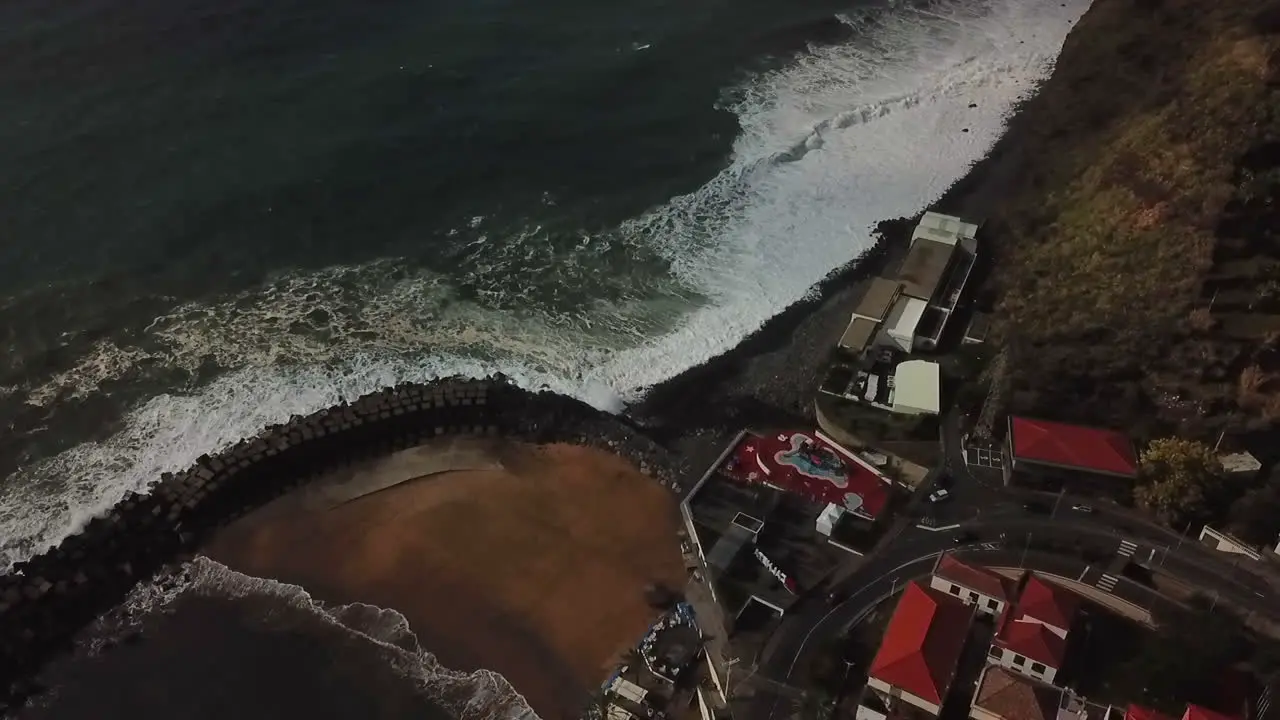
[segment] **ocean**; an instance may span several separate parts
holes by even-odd
[[[652,0],[624,7],[560,0],[527,3],[427,0],[71,0],[57,4],[12,0],[0,7],[0,336],[0,568],[52,545],[129,492],[273,422],[401,381],[501,371],[528,387],[546,387],[616,412],[654,385],[723,352],[870,246],[873,223],[922,210],[992,147],[1010,111],[1048,74],[1065,36],[1089,0],[807,0],[801,4],[749,0]],[[181,586],[205,599],[155,601],[174,610],[157,624],[211,612],[252,637],[277,631],[242,622],[241,598],[222,608],[209,571]],[[432,675],[429,648],[387,665]],[[343,626],[342,611],[305,604],[316,626]]]

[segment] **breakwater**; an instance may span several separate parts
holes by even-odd
[[[60,652],[70,650],[76,634],[96,618],[119,604],[133,587],[169,565],[190,558],[214,530],[286,492],[335,469],[402,450],[436,437],[463,434],[503,437],[533,443],[565,442],[608,450],[624,457],[678,493],[686,470],[669,452],[618,418],[559,394],[526,392],[500,376],[480,380],[456,379],[398,386],[271,427],[216,454],[203,456],[190,469],[158,478],[147,495],[128,494],[113,509],[47,552],[15,565],[0,580],[0,711],[18,706],[42,690],[34,680],[41,667]]]

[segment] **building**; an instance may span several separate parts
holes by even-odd
[[[1261,471],[1262,465],[1258,459],[1247,451],[1220,455],[1218,459],[1225,473],[1229,476],[1243,480],[1253,479]]]
[[[1121,432],[1055,422],[1010,416],[1006,441],[1002,452],[1005,483],[1032,487],[1037,489],[1109,496],[1123,495],[1129,491],[1138,472],[1138,460],[1132,441]]]
[[[987,666],[980,675],[968,716],[973,720],[1058,720],[1058,713],[1063,704],[1064,690],[1042,683],[1036,682],[997,666]]]
[[[913,234],[910,247],[896,278],[902,285],[902,290],[890,312],[891,322],[887,323],[886,335],[896,345],[905,351],[934,349],[958,303],[975,261],[977,226],[955,217],[926,211]]]
[[[892,400],[892,408],[894,412],[904,414],[925,414],[936,415],[940,412],[941,402],[941,389],[940,366],[934,362],[916,359],[903,362],[898,365],[894,381]]]
[[[1049,584],[1033,574],[1027,577],[1015,605],[1005,610],[997,621],[997,631],[988,655],[988,662],[1052,685],[1065,660],[1068,636],[1079,608],[1079,600],[1075,595]]]
[[[880,702],[891,710],[901,702],[937,716],[950,689],[972,623],[973,609],[956,598],[912,581],[905,588],[885,631],[881,645],[868,670],[868,689],[876,694]]]
[[[837,346],[848,354],[858,357],[871,350],[888,347],[907,353],[934,349],[959,301],[975,262],[977,226],[955,217],[926,211],[913,233],[907,255],[894,276],[874,278],[868,286]]]
[[[975,606],[978,612],[993,616],[998,616],[1005,611],[1015,591],[1014,581],[992,572],[983,567],[966,564],[947,553],[940,556],[930,580],[930,587],[958,598],[967,604]]]
[[[804,591],[821,580],[850,549],[837,541],[846,526],[858,524],[876,528],[889,503],[892,481],[858,456],[817,431],[787,431],[768,434],[740,433],[691,490],[679,507],[699,570],[705,573],[706,584],[725,617],[726,631],[762,610],[772,615],[784,615]]]
[[[986,342],[990,324],[989,315],[974,311],[972,315],[962,340],[963,344],[980,344]]]

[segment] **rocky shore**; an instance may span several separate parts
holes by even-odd
[[[448,435],[475,434],[538,443],[567,443],[604,449],[619,454],[678,493],[713,458],[719,446],[743,425],[782,425],[812,422],[812,397],[832,348],[860,295],[860,283],[902,259],[910,218],[879,222],[876,245],[856,261],[834,271],[803,300],[792,305],[729,352],[651,389],[645,399],[618,418],[554,393],[528,393],[499,376],[482,380],[455,379],[396,387],[275,426],[216,455],[204,456],[187,472],[161,477],[147,495],[131,494],[77,535],[0,576],[0,710],[17,706],[42,690],[32,678],[50,658],[69,648],[77,631],[116,605],[139,582],[192,555],[218,528],[323,473]],[[1024,133],[1016,114],[996,147],[932,207],[981,222],[1019,180],[1026,159],[1019,146]]]
[[[0,576],[0,709],[16,707],[41,690],[32,679],[50,658],[69,648],[76,634],[98,616],[120,603],[132,587],[171,564],[191,556],[218,527],[331,470],[449,435],[470,434],[540,443],[560,442],[599,448],[618,454],[678,492],[687,470],[672,454],[624,422],[568,397],[522,390],[500,376],[483,380],[449,379],[426,385],[403,385],[270,428],[215,455],[203,457],[187,472],[161,477],[148,495],[130,494],[105,516],[94,519],[82,532]]]

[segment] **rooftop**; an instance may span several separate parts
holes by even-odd
[[[947,271],[954,249],[954,243],[948,243],[922,236],[917,233],[896,277],[902,284],[904,295],[925,300],[932,298]]]
[[[979,341],[987,339],[986,338],[990,322],[988,315],[978,312],[974,312],[971,317],[965,336],[968,339]]]
[[[1182,720],[1240,720],[1240,718],[1211,710],[1202,706],[1188,703]]]
[[[940,239],[940,241],[948,241],[953,244],[957,242],[957,237],[975,238],[979,227],[975,224],[964,222],[961,218],[930,211],[924,213],[919,222],[913,236],[926,236]]]
[[[1034,574],[1029,576],[1020,594],[1017,610],[1016,619],[1028,618],[1066,630],[1070,629],[1079,606],[1079,598],[1070,592],[1047,583]]]
[[[816,433],[782,432],[774,435],[745,437],[730,457],[724,470],[729,476],[746,483],[762,483],[804,496],[815,502],[836,504],[851,512],[876,519],[889,500],[889,481],[868,464],[847,451],[826,441]]]
[[[933,414],[939,413],[941,404],[941,390],[940,367],[937,363],[925,360],[908,360],[898,365],[895,374],[894,397],[894,407],[912,411],[920,411]]]
[[[1011,580],[981,567],[967,564],[948,553],[942,555],[934,572],[935,575],[987,596],[1007,601],[1013,596],[1013,584]]]
[[[876,277],[870,280],[859,303],[853,311],[854,315],[876,322],[882,321],[891,307],[901,288],[901,282],[881,277]]]
[[[1007,720],[1056,720],[1063,692],[1057,688],[1028,680],[1017,674],[996,666],[988,666],[983,672],[973,704]]]
[[[855,353],[859,353],[866,349],[874,337],[879,326],[878,322],[862,317],[854,317],[839,341],[839,347]]]
[[[1156,710],[1135,704],[1129,704],[1125,710],[1124,720],[1176,720]]]
[[[1125,477],[1135,477],[1138,469],[1137,457],[1131,440],[1121,432],[1055,422],[1010,416],[1010,444],[1014,459]]]
[[[1039,622],[1013,619],[1012,614],[1006,611],[1000,622],[999,630],[994,641],[995,646],[1010,650],[1031,660],[1056,669],[1061,668],[1066,651],[1066,639],[1056,634]]]
[[[929,702],[940,705],[950,686],[967,637],[973,611],[959,600],[912,581],[905,588],[884,634],[881,645],[871,664],[868,675],[894,687],[899,688]]]
[[[1218,459],[1222,466],[1224,471],[1228,473],[1257,473],[1261,468],[1261,462],[1249,452],[1240,452],[1221,455]]]

